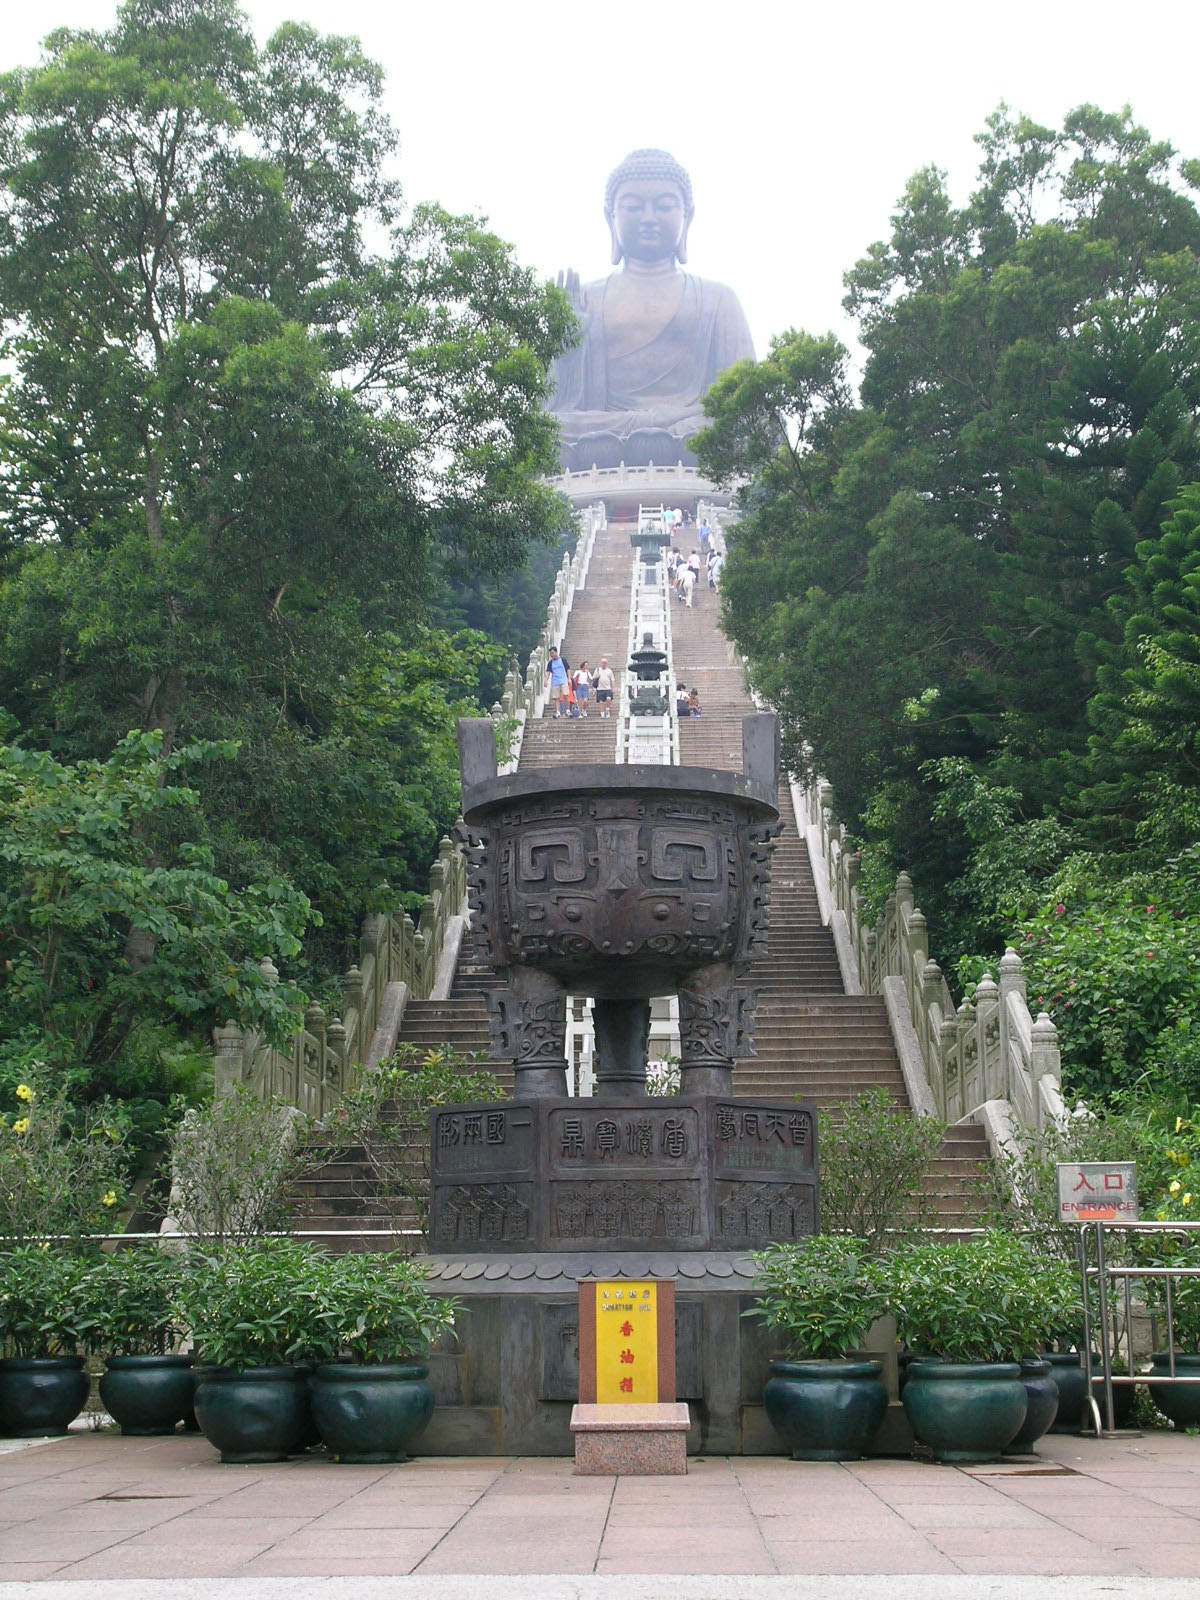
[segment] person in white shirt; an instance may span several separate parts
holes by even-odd
[[[616,683],[615,673],[609,666],[606,658],[602,657],[593,679],[593,683],[596,691],[596,699],[601,719],[611,718],[611,705]]]

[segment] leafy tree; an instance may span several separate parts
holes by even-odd
[[[1174,164],[1174,152],[1131,121],[1085,105],[1054,131],[999,110],[982,136],[979,187],[962,209],[951,204],[943,174],[930,168],[911,179],[885,239],[847,274],[848,301],[868,354],[858,405],[849,397],[841,355],[832,342],[793,332],[774,342],[766,362],[734,368],[705,399],[712,426],[696,445],[702,466],[725,482],[751,475],[724,580],[726,621],[750,658],[752,678],[782,712],[788,757],[831,777],[843,815],[919,883],[923,908],[950,958],[1012,910],[997,902],[962,920],[963,895],[947,892],[970,868],[980,843],[944,781],[965,762],[1023,829],[1060,813],[1087,757],[1094,657],[1120,637],[1121,618],[1113,607],[1140,541],[1154,543],[1166,509],[1200,465],[1200,213],[1186,188],[1200,186],[1200,162]],[[1027,856],[1035,881],[1057,865],[1045,834]],[[1158,656],[1173,693],[1182,693],[1179,670]]]
[[[235,893],[212,869],[211,853],[190,840],[198,794],[178,780],[186,767],[232,754],[227,747],[196,744],[165,753],[162,732],[126,735],[108,760],[61,764],[46,752],[0,744],[0,809],[8,823],[0,842],[0,1037],[12,1043],[33,1040],[52,1073],[90,1064],[88,1089],[106,1088],[105,1071],[129,1052],[138,1033],[169,1017],[211,1026],[228,1014],[261,1027],[278,1040],[293,1031],[305,997],[296,989],[270,982],[258,965],[262,957],[293,957],[312,914],[306,897],[284,882],[256,882]],[[142,959],[131,959],[134,936],[144,936]]]
[[[439,743],[432,783],[414,766],[436,740],[413,731],[434,702],[442,730],[485,654],[421,631],[442,563],[457,561],[483,581],[519,568],[529,546],[558,535],[566,508],[539,478],[554,467],[554,427],[542,410],[548,364],[569,336],[570,310],[477,221],[428,206],[405,213],[389,166],[396,139],[380,106],[382,74],[353,41],[287,23],[260,47],[232,0],[127,0],[111,29],[52,33],[42,65],[0,78],[0,319],[9,381],[0,395],[0,704],[15,717],[22,745],[102,761],[131,726],[162,735],[162,755],[197,739],[241,742],[235,765],[196,773],[215,863],[243,883],[264,866],[297,879],[328,912],[326,961],[341,955],[370,884],[410,888],[454,810],[444,779],[449,743]],[[441,693],[413,657],[454,653],[462,669]],[[376,760],[364,755],[371,725],[405,730]]]

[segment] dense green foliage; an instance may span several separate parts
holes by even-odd
[[[129,1124],[122,1107],[100,1100],[79,1108],[62,1085],[43,1085],[41,1079],[16,1084],[10,1102],[6,1094],[0,1118],[0,1239],[12,1243],[64,1238],[71,1249],[79,1248],[88,1234],[108,1232],[124,1198],[130,1163]]]
[[[201,1029],[216,1019],[209,980],[178,982],[180,900],[163,909],[175,927],[135,916],[133,890],[168,872],[198,900],[196,937],[243,974],[243,954],[289,956],[290,973],[309,985],[346,966],[361,916],[418,893],[457,804],[454,716],[496,693],[506,651],[461,624],[500,621],[499,639],[525,638],[538,562],[506,616],[495,589],[537,549],[554,561],[567,507],[541,480],[556,468],[555,428],[542,409],[549,364],[572,334],[569,307],[475,219],[424,206],[405,212],[392,171],[395,136],[381,108],[382,74],[355,42],[289,23],[260,45],[232,0],[127,0],[108,30],[53,32],[41,65],[0,76],[0,690],[7,813],[17,786],[95,788],[112,759],[129,768],[152,751],[161,788],[182,794],[177,758],[186,752],[192,797],[153,819],[148,794],[95,839],[70,824],[60,871],[72,885],[74,965],[47,969],[45,949],[28,946],[20,972],[0,966],[0,1007],[32,1014],[88,1066],[115,1057],[145,993],[144,1020],[161,1004]],[[265,996],[241,976],[219,1011],[252,1021]],[[216,925],[246,916],[279,923],[255,940]],[[89,865],[115,842],[123,833],[109,890]],[[300,957],[293,946],[306,898],[320,915]],[[95,993],[78,990],[86,941]],[[449,593],[453,576],[470,585],[471,604]]]
[[[750,476],[723,583],[727,624],[750,659],[754,683],[781,710],[788,760],[832,779],[839,811],[865,845],[864,881],[881,893],[901,865],[911,872],[940,960],[998,952],[1005,940],[1044,933],[1046,908],[1059,905],[1078,938],[1067,964],[1133,964],[1115,928],[1138,900],[1164,908],[1176,926],[1151,930],[1172,979],[1153,983],[1143,1036],[1134,1039],[1120,1016],[1094,1020],[1107,1037],[1066,1056],[1077,1087],[1103,1091],[1153,1065],[1163,1039],[1193,1015],[1195,987],[1183,975],[1200,955],[1194,846],[1200,838],[1200,215],[1193,197],[1200,171],[1130,121],[1083,106],[1056,131],[999,112],[988,122],[978,188],[963,208],[951,204],[943,175],[932,168],[912,178],[885,239],[847,274],[847,302],[868,355],[858,398],[849,383],[846,352],[832,338],[791,331],[773,341],[767,360],[730,369],[705,400],[713,424],[696,446],[704,468],[724,481]],[[1058,956],[1033,978],[1038,991],[1064,992],[1054,1019],[1072,1032]]]
[[[937,1210],[927,1184],[932,1163],[941,1151],[946,1125],[932,1117],[915,1117],[907,1107],[898,1108],[885,1088],[881,1086],[838,1103],[836,1117],[826,1109],[818,1113],[818,1147],[820,1154],[820,1221],[823,1232],[851,1234],[865,1252],[877,1253],[938,1223]]]
[[[828,1234],[796,1244],[774,1243],[754,1255],[756,1303],[743,1315],[759,1317],[780,1334],[787,1354],[795,1358],[820,1360],[841,1357],[861,1347],[873,1322],[889,1311],[885,1268],[864,1250],[861,1240]]]

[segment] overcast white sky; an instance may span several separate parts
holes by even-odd
[[[725,4],[629,0],[571,5],[560,0],[390,0],[255,0],[246,7],[261,38],[284,18],[305,19],[324,31],[356,33],[388,73],[388,104],[401,136],[400,175],[409,200],[435,199],[453,210],[481,210],[527,262],[547,275],[571,265],[587,279],[608,270],[602,202],[606,174],[631,147],[664,145],[691,170],[696,199],[689,265],[737,289],[761,354],[771,335],[791,326],[850,334],[840,306],[843,273],[888,226],[889,216],[911,172],[930,162],[947,169],[957,199],[969,194],[978,162],[972,137],[1000,101],[1051,125],[1085,99],[1112,111],[1129,102],[1139,120],[1186,156],[1200,156],[1200,4],[1195,0],[1160,0],[1153,8],[1102,0],[884,4],[868,0],[850,6],[746,0]],[[10,7],[0,39],[0,66],[34,62],[41,37],[56,25],[105,27],[116,13],[111,0],[48,0],[44,6]]]

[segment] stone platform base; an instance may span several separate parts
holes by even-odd
[[[577,1475],[624,1476],[687,1475],[686,1437],[690,1424],[687,1404],[680,1403],[616,1405],[576,1404],[572,1411],[570,1427],[575,1441],[575,1468]]]
[[[676,1399],[689,1404],[688,1454],[734,1455],[788,1454],[764,1415],[762,1397],[779,1337],[757,1320],[741,1314],[753,1305],[754,1262],[743,1252],[663,1252],[596,1252],[429,1257],[432,1293],[456,1296],[463,1306],[454,1333],[434,1352],[430,1374],[438,1404],[420,1443],[421,1455],[529,1455],[570,1457],[575,1453],[570,1414],[579,1397],[578,1340],[578,1283],[588,1279],[674,1279],[676,1307]],[[908,1454],[905,1414],[894,1404],[876,1453]],[[893,1343],[894,1331],[881,1328],[871,1354],[883,1354]],[[894,1355],[884,1361],[890,1392],[896,1395]]]

